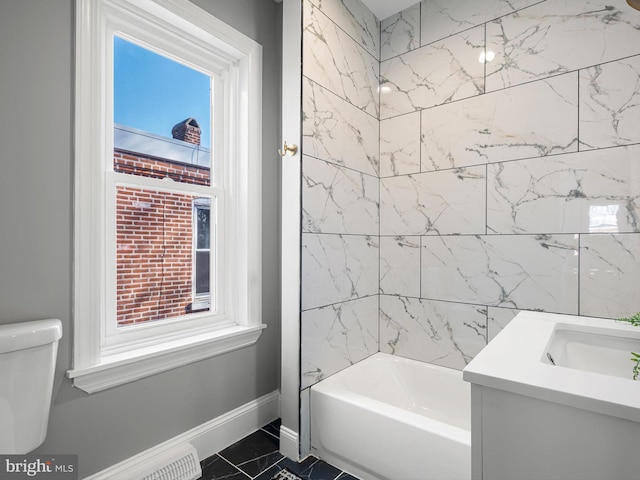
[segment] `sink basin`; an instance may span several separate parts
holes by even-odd
[[[626,331],[622,332],[607,328],[588,327],[563,323],[556,324],[545,354],[542,358],[543,362],[559,366],[630,379],[632,380],[634,362],[632,362],[630,352],[640,352],[640,330],[635,336],[633,332]]]
[[[629,419],[640,423],[640,381],[633,381],[633,364],[630,352],[640,352],[640,328],[609,319],[522,311],[463,369],[463,377],[466,381],[492,388],[568,405],[603,414]]]

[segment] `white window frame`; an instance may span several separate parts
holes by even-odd
[[[262,46],[186,0],[76,0],[76,57],[74,263],[73,368],[66,373],[79,389],[92,393],[196,361],[255,344],[265,326],[262,322],[261,227],[261,163]],[[113,171],[112,55],[114,34],[131,39],[142,45],[175,57],[179,61],[213,76],[215,82],[212,139],[212,177],[221,180],[202,190],[202,196],[210,197],[216,220],[225,226],[217,232],[215,269],[224,272],[217,283],[225,287],[216,291],[216,307],[213,311],[130,328],[115,329],[115,201],[112,193],[123,178]],[[163,190],[192,193],[195,186],[165,181]],[[157,180],[139,176],[134,183],[158,189]]]

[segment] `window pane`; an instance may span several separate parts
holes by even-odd
[[[210,208],[198,207],[196,208],[197,216],[197,249],[209,249],[210,241]]]
[[[194,237],[196,225],[194,225],[194,206],[195,196],[181,193],[172,193],[148,189],[118,186],[116,207],[117,241],[117,325],[121,326],[181,316],[194,311],[209,310],[209,301],[203,305],[201,298],[194,308],[195,293],[207,293],[210,273],[208,267],[201,272],[198,266],[196,283],[203,286],[194,286],[195,269],[194,258],[200,263],[200,257],[194,253]]]
[[[178,182],[205,185],[210,185],[211,175],[210,127],[211,123],[211,77],[121,38],[114,36],[114,170],[121,173],[158,178],[168,178]]]
[[[196,294],[209,294],[209,281],[210,259],[210,252],[208,251],[196,251]]]

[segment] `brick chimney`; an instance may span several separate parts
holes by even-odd
[[[200,138],[201,134],[201,130],[198,123],[194,118],[191,117],[176,124],[172,129],[172,134],[173,138],[197,145],[200,145],[201,141]]]

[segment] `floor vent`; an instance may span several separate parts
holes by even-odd
[[[194,447],[189,444],[185,444],[175,448],[163,455],[147,461],[140,465],[132,472],[131,477],[137,480],[195,480],[201,477],[202,472],[197,453]]]
[[[286,467],[271,478],[271,480],[303,480],[302,478],[288,470]]]

